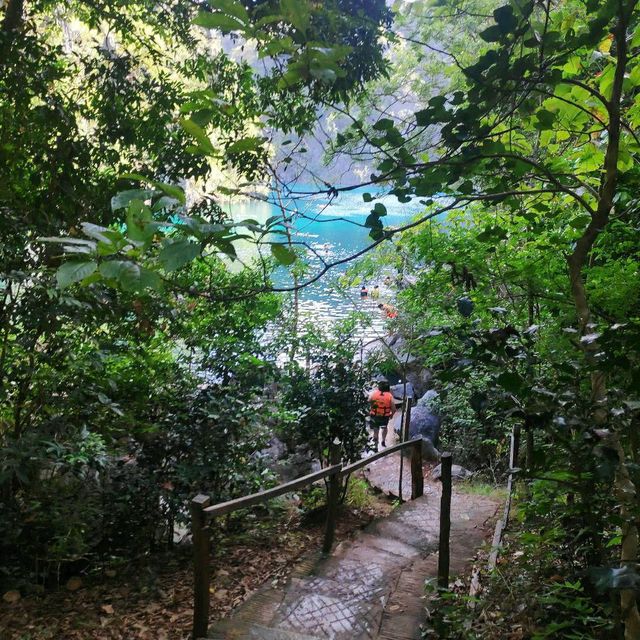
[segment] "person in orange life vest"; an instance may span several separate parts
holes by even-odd
[[[376,451],[378,450],[379,434],[380,429],[382,429],[382,446],[385,447],[389,421],[396,411],[395,404],[393,396],[390,392],[390,386],[387,380],[382,380],[378,382],[378,388],[369,395],[371,426],[374,433],[374,438]]]
[[[378,308],[384,312],[387,319],[392,319],[396,318],[398,314],[396,309],[392,306],[388,304],[384,303],[378,304]]]

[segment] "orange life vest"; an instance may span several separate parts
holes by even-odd
[[[375,416],[392,416],[393,398],[391,392],[382,392],[379,390],[375,390],[370,397],[371,406],[370,415]]]

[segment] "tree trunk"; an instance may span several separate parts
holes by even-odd
[[[5,15],[2,24],[1,29],[4,34],[9,34],[20,29],[24,21],[24,0],[9,0],[5,11]]]
[[[604,162],[604,176],[599,192],[597,207],[592,213],[591,220],[585,231],[576,243],[574,251],[567,257],[571,290],[582,334],[589,332],[591,314],[582,271],[587,262],[594,243],[607,224],[614,204],[618,180],[618,164],[621,126],[621,108],[624,77],[628,60],[627,41],[627,27],[638,0],[620,4],[617,22],[613,34],[616,49],[615,54],[617,59],[611,98],[607,105],[609,117],[607,149]],[[620,503],[620,514],[624,522],[622,529],[621,560],[622,567],[636,562],[638,547],[638,529],[633,516],[637,492],[626,465],[626,456],[618,435],[613,432],[606,432],[607,444],[619,454],[615,480],[615,491]],[[625,640],[640,640],[640,619],[634,590],[622,590],[620,596],[622,621],[625,629]],[[591,375],[591,396],[594,407],[593,417],[596,424],[604,424],[607,420],[607,411],[604,405],[607,391],[605,373],[595,370]],[[593,362],[593,355],[597,347],[594,340],[585,345],[586,360]]]

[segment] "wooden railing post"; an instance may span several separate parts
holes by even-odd
[[[403,422],[401,423],[400,442],[406,442],[409,438],[409,434],[411,415],[411,401],[405,396],[403,400]],[[405,453],[403,450],[400,454],[399,484],[398,493],[400,503],[404,502],[403,494],[404,457]]]
[[[210,497],[199,493],[191,502],[191,510],[194,566],[194,602],[193,625],[193,639],[204,638],[208,635],[209,603],[210,570],[209,563],[210,559],[209,536],[209,530],[206,525],[206,516],[203,510],[210,505]]]
[[[450,526],[452,478],[451,472],[452,466],[452,457],[450,452],[444,452],[441,457],[441,471],[442,491],[440,513],[439,549],[438,562],[438,586],[447,590],[449,582],[450,552]]]
[[[422,466],[422,440],[418,439],[413,442],[411,449],[411,466],[412,488],[411,499],[414,500],[417,498],[422,496],[424,492],[424,482]]]
[[[511,438],[510,458],[509,462],[511,471],[512,470],[518,467],[519,450],[521,429],[520,425],[514,425]]]
[[[340,490],[340,473],[335,473],[329,477],[329,483],[327,507],[327,515],[324,541],[322,550],[324,554],[330,553],[334,540],[338,505]],[[331,466],[340,464],[341,458],[341,441],[336,437],[334,441],[330,444],[330,450],[329,457]]]

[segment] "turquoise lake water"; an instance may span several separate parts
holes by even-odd
[[[368,229],[358,225],[363,225],[374,204],[363,202],[363,192],[373,193],[371,189],[359,188],[352,191],[344,192],[330,202],[326,195],[284,199],[282,203],[288,211],[298,211],[303,217],[296,219],[292,233],[294,240],[305,242],[328,263],[345,258],[364,248],[372,242]],[[319,281],[300,290],[300,308],[302,316],[317,324],[330,325],[356,310],[366,311],[370,316],[374,332],[381,331],[384,323],[376,301],[360,298],[358,286],[347,292],[337,290],[332,284],[346,269],[348,265],[340,265],[328,271]],[[274,202],[251,201],[228,202],[225,208],[235,220],[250,218],[263,222],[273,216],[281,215],[282,211]],[[402,204],[393,196],[383,196],[375,201],[385,204],[387,215],[382,219],[385,226],[394,227],[405,224],[425,208],[418,201]],[[289,286],[293,283],[287,269],[279,269],[273,278],[276,286]],[[245,260],[255,255],[256,249],[248,243],[237,248],[239,253]],[[309,251],[310,275],[317,273],[322,266],[319,260]],[[380,282],[381,293],[379,301],[392,300],[394,291]],[[365,282],[370,291],[376,282]],[[302,186],[297,191],[313,190]]]

